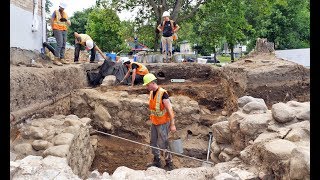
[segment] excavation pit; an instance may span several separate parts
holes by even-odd
[[[269,109],[273,103],[282,100],[286,102],[291,100],[304,101],[309,100],[309,71],[300,66],[280,61],[276,64],[272,59],[260,66],[269,66],[269,74],[265,68],[259,75],[259,61],[256,62],[252,63],[257,69],[250,70],[250,65],[240,61],[223,68],[193,63],[147,64],[148,69],[159,76],[158,84],[167,90],[170,96],[176,116],[177,132],[183,141],[185,155],[206,161],[209,138],[208,134],[214,124],[225,122],[230,115],[238,110],[238,98],[244,95],[251,95],[258,98],[263,98]],[[80,119],[90,118],[89,125],[96,129],[145,144],[149,144],[150,123],[148,119],[148,92],[144,86],[136,86],[130,90],[128,86],[101,86],[94,88],[88,86],[85,71],[98,68],[100,64],[88,64],[48,68],[41,68],[12,66],[10,73],[10,107],[13,123],[31,122],[40,118],[39,122],[53,116],[62,116],[57,119],[66,121],[67,116],[73,117],[75,115]],[[129,142],[109,136],[95,133],[90,129],[90,138],[97,140],[93,156],[87,160],[90,164],[86,164],[87,172],[97,169],[100,173],[107,172],[111,175],[120,165],[137,170],[146,170],[148,165],[152,160],[151,148]],[[173,160],[176,168],[190,167],[194,168],[202,166],[202,162],[174,155]],[[13,147],[17,143],[32,143],[33,138],[23,140],[13,125],[10,137]],[[75,168],[76,158],[70,161],[75,174],[85,177],[81,172],[81,168]],[[44,151],[36,151],[32,150],[31,154],[40,155]],[[229,157],[222,153],[221,159],[225,158],[225,161],[230,161]],[[171,79],[184,79],[184,82],[172,82]],[[76,149],[76,143],[73,150],[77,155],[81,154]],[[226,146],[225,151],[231,154],[230,147]],[[27,155],[18,154],[17,159],[22,158]],[[217,139],[221,142],[230,143],[224,139]],[[37,133],[38,139],[42,135]],[[54,77],[59,78],[57,82]],[[69,126],[74,121],[70,121]],[[72,131],[72,127],[67,130]],[[82,136],[88,140],[87,136]],[[210,161],[215,161],[210,157]]]

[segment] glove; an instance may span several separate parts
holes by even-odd
[[[65,18],[61,18],[60,21],[62,22],[66,22],[68,20]]]

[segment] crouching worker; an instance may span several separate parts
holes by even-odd
[[[130,75],[130,73],[132,78],[131,81],[131,87],[135,86],[133,85],[141,84],[143,83],[143,79],[144,75],[148,74],[149,72],[148,70],[143,64],[135,62],[131,62],[129,58],[127,57],[122,57],[121,60],[122,64],[126,66],[128,70],[122,81],[119,83],[123,83],[125,79],[127,79]],[[130,72],[131,71],[133,72]]]
[[[167,91],[157,85],[156,77],[150,73],[145,75],[143,79],[144,83],[143,85],[150,91],[149,100],[150,119],[152,124],[151,125],[151,137],[150,144],[151,146],[169,150],[169,145],[168,136],[170,131],[174,133],[176,129],[174,118],[174,114],[170,100]],[[160,150],[158,149],[152,148],[152,153],[154,156],[153,162],[147,166],[152,166],[161,167],[160,156]],[[163,169],[169,170],[173,169],[172,155],[168,152],[164,152],[164,156],[166,164]]]
[[[87,47],[86,48],[87,52],[89,49],[91,52],[90,63],[94,63],[96,52],[97,51],[99,52],[104,59],[108,59],[107,58],[97,45],[95,44],[90,36],[86,34],[79,34],[76,32],[74,32],[75,40],[75,48],[74,59],[74,63],[79,64],[79,55],[81,46]]]

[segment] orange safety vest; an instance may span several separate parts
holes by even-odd
[[[153,91],[150,91],[149,102],[150,118],[151,122],[155,125],[159,125],[167,123],[170,119],[169,112],[166,110],[162,101],[162,97],[164,92],[168,92],[166,90],[160,87],[159,88],[154,97],[153,99]]]
[[[68,17],[67,15],[63,10],[62,15],[62,17],[61,16],[60,12],[58,11],[60,10],[56,10],[55,13],[55,20],[54,18],[52,29],[55,30],[67,30],[67,22],[61,22],[60,20],[63,17],[64,18],[68,19],[66,18]]]
[[[141,63],[134,62],[130,63],[130,65],[129,70],[130,68],[131,70],[132,66],[133,63],[138,65],[138,67],[136,71],[136,74],[140,75],[144,75],[143,76],[149,73],[148,69],[142,64]]]

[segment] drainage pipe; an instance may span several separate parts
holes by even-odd
[[[44,102],[29,106],[29,107],[18,110],[10,113],[10,123],[14,123],[12,124],[15,125],[21,122],[36,111],[45,107],[53,104],[58,101],[71,95],[71,93],[67,93],[56,97],[50,100]]]
[[[39,24],[37,15],[38,11],[38,0],[33,0],[33,14],[32,25],[31,30],[32,28],[32,32],[37,32],[38,30],[38,22]]]
[[[46,17],[45,6],[46,0],[42,0],[42,4],[41,2],[42,8],[42,43],[46,42],[46,28],[47,30]]]

